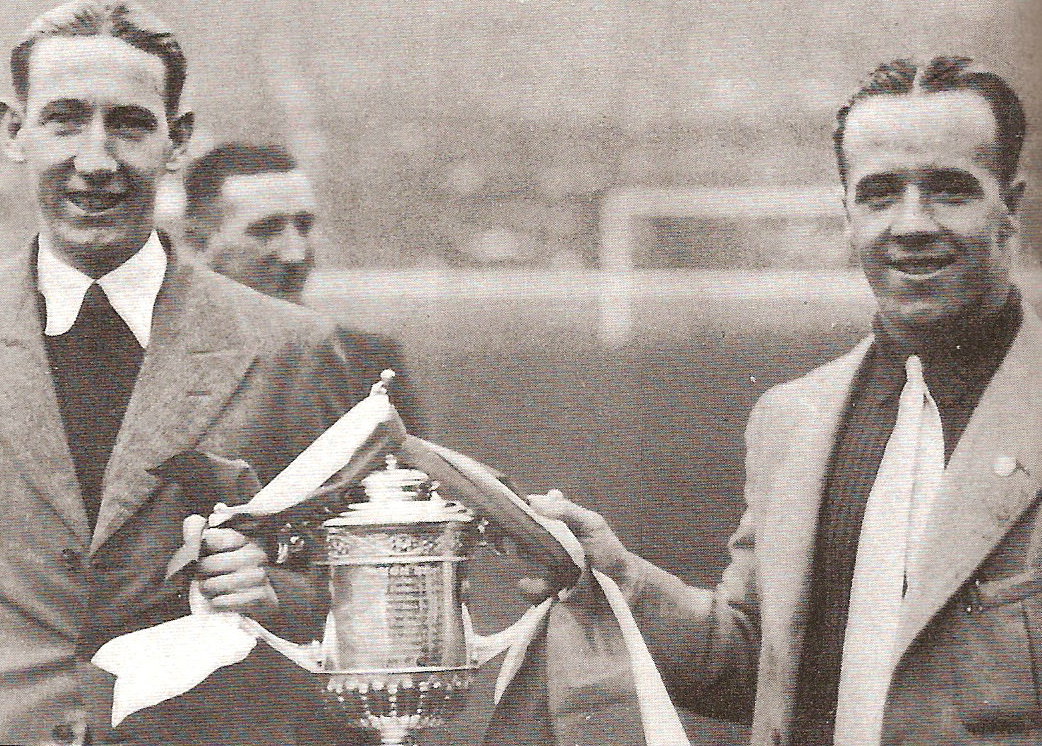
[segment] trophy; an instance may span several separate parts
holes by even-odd
[[[555,590],[572,586],[581,570],[563,546],[522,508],[523,500],[486,467],[468,457],[407,434],[386,394],[392,372],[386,370],[367,398],[355,406],[247,503],[235,506],[215,506],[210,525],[251,516],[281,517],[276,563],[306,563],[322,617],[315,617],[310,645],[295,645],[253,626],[268,643],[314,675],[329,706],[350,724],[378,730],[384,745],[415,744],[418,730],[443,724],[458,711],[480,660],[488,660],[488,641],[509,639],[515,626],[482,641],[474,634],[460,591],[469,554],[487,532],[509,538],[527,556],[542,564]],[[387,452],[384,466],[356,479],[371,468],[372,459]],[[441,499],[438,483],[460,498],[460,502]]]
[[[472,633],[461,593],[465,562],[478,537],[480,523],[471,511],[459,503],[443,500],[426,472],[401,467],[394,455],[389,455],[385,467],[360,480],[367,499],[347,505],[348,510],[309,527],[289,527],[281,533],[281,560],[306,549],[311,576],[322,608],[329,611],[311,649],[324,698],[328,704],[351,724],[376,729],[387,746],[410,743],[418,730],[443,724],[458,711],[477,664],[471,648]]]

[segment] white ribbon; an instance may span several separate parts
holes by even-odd
[[[198,581],[193,581],[190,590],[191,615],[117,637],[103,645],[92,658],[92,663],[117,677],[113,693],[112,726],[116,727],[126,717],[133,713],[189,691],[218,669],[243,661],[256,645],[257,636],[244,627],[245,618],[238,614],[229,612],[213,613],[209,611],[208,602],[198,589]]]
[[[614,580],[594,568],[592,573],[617,621],[630,660],[631,672],[640,711],[646,746],[689,746],[690,742],[669,696],[666,687],[622,591]],[[500,646],[489,658],[506,649],[507,654],[501,667],[495,689],[495,702],[499,700],[521,667],[528,648],[552,608],[555,599],[548,599],[539,605],[530,608],[520,620],[506,630],[485,640],[496,638]],[[563,522],[545,517],[535,512],[523,500],[515,499],[515,503],[561,543],[578,566],[586,566],[585,554],[579,541]],[[570,592],[566,589],[559,594],[559,600],[566,600]],[[492,645],[486,653],[496,648]]]

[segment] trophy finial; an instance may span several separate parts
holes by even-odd
[[[380,380],[371,387],[370,394],[381,394],[386,395],[388,392],[390,383],[396,375],[395,371],[389,368],[384,370],[380,374]]]

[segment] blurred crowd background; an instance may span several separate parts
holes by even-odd
[[[834,111],[864,72],[880,60],[903,54],[944,51],[980,55],[1030,93],[1035,46],[1026,21],[1035,3],[1010,0],[894,2],[743,0],[256,0],[241,2],[157,0],[151,3],[180,33],[190,61],[190,101],[200,116],[196,152],[228,139],[287,142],[313,174],[326,209],[322,260],[332,267],[516,266],[546,268],[598,267],[600,207],[611,190],[633,187],[678,188],[833,185],[828,139]],[[642,241],[649,266],[728,266],[728,257],[706,250],[720,242],[702,240],[688,220],[656,220]],[[6,40],[51,0],[20,0],[0,21]],[[15,220],[18,200],[4,201],[0,217]],[[0,180],[2,194],[19,188],[7,171]],[[762,251],[752,262],[765,266],[782,260]],[[801,258],[812,267],[816,257],[804,251]],[[168,209],[177,209],[176,189]]]
[[[755,399],[769,386],[795,377],[843,351],[868,329],[872,300],[846,250],[831,139],[835,110],[874,64],[897,56],[957,53],[980,57],[1022,91],[1033,126],[1025,157],[1029,191],[1023,259],[1027,297],[1037,301],[1042,161],[1037,125],[1042,119],[1038,48],[1040,4],[1027,0],[803,0],[154,0],[150,3],[180,33],[190,62],[189,101],[199,116],[194,155],[227,140],[286,143],[309,172],[320,195],[318,265],[306,301],[344,323],[392,334],[402,340],[432,438],[500,467],[531,491],[557,487],[607,515],[633,548],[692,582],[712,582],[726,561],[724,542],[740,516],[744,422]],[[503,626],[521,607],[509,590],[518,567],[485,558],[475,564],[480,587],[498,590],[498,602],[480,604],[479,627]],[[0,222],[5,241],[28,240],[33,227],[17,168],[0,167]],[[487,717],[493,671],[485,673],[465,718],[431,743],[475,743]],[[10,40],[52,0],[21,0],[0,17],[0,37]],[[741,743],[743,728],[691,718],[695,744]],[[182,196],[174,180],[163,194],[164,219],[176,232]]]

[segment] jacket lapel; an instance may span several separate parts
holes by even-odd
[[[801,380],[779,422],[776,414],[766,426],[772,432],[784,433],[784,442],[777,444],[769,458],[780,459],[763,516],[762,535],[756,538],[760,555],[757,569],[760,580],[764,641],[772,645],[782,666],[795,667],[803,639],[811,566],[813,559],[819,508],[835,437],[845,409],[854,377],[871,343],[870,336],[849,353]],[[781,681],[796,681],[792,670],[780,672]]]
[[[84,509],[55,394],[44,344],[32,264],[35,254],[35,243],[32,250],[23,250],[6,265],[0,279],[0,370],[4,370],[4,385],[0,387],[0,433],[10,447],[12,457],[20,463],[22,475],[28,479],[74,533],[86,544],[90,535],[89,521]]]
[[[912,568],[918,578],[909,586],[915,590],[906,598],[897,650],[902,654],[930,620],[960,588],[1037,498],[1042,472],[1039,435],[1042,431],[1042,389],[1038,382],[1038,371],[1042,369],[1042,321],[1025,305],[1022,327],[981,399],[945,471],[942,491],[924,534],[919,568]]]
[[[256,356],[256,348],[239,324],[235,309],[221,303],[221,294],[206,291],[213,278],[185,262],[172,261],[154,311],[152,340],[148,348],[104,478],[102,502],[90,549],[93,553],[147,501],[160,482],[150,471],[171,456],[192,447],[239,385]]]

